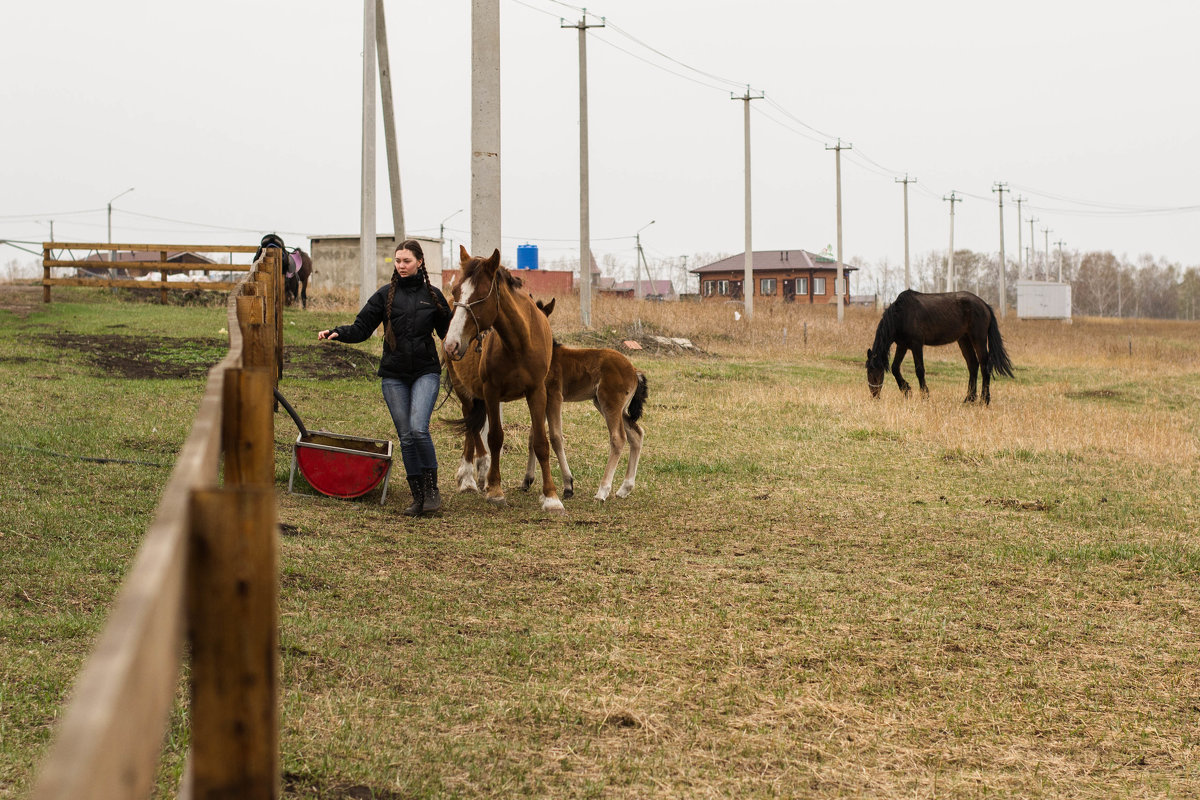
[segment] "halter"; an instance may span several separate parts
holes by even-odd
[[[868,384],[869,388],[873,388],[877,389],[883,386],[885,381],[881,380],[881,382],[877,384],[871,383],[868,379]]]
[[[469,313],[477,329],[477,333],[470,339],[476,342],[476,353],[482,353],[483,336],[491,329],[481,327],[473,310],[472,306],[482,303],[490,299],[495,289],[497,282],[498,275],[493,275],[491,286],[488,293],[483,298],[470,302],[465,302],[457,301],[454,303],[455,309],[462,307]],[[458,361],[465,357],[466,350],[464,347],[462,354],[451,360]]]

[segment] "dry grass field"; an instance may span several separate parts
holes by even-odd
[[[521,493],[529,418],[508,405],[503,475],[510,505],[492,509],[479,496],[448,493],[442,515],[407,520],[399,474],[385,504],[286,494],[294,427],[283,413],[275,420],[282,552],[283,759],[286,797],[509,797],[1184,797],[1200,795],[1200,546],[1200,324],[1079,318],[1072,324],[1007,320],[1000,325],[1018,377],[994,382],[991,407],[962,405],[967,373],[956,347],[927,352],[928,399],[904,398],[892,383],[870,401],[863,364],[878,315],[851,308],[840,325],[829,308],[761,306],[750,324],[723,306],[596,300],[591,331],[579,328],[577,310],[560,300],[551,322],[564,343],[609,346],[634,338],[645,348],[631,357],[649,378],[645,451],[632,497],[594,502],[608,438],[591,406],[568,405],[564,424],[577,493],[563,518],[541,513],[535,493]],[[0,585],[0,797],[21,796],[156,501],[166,470],[149,465],[98,465],[53,455],[103,454],[167,464],[188,427],[203,380],[184,368],[219,351],[220,309],[155,307],[77,293],[47,308],[0,313],[0,470]],[[317,298],[308,312],[287,311],[284,393],[312,428],[395,439],[372,369],[378,345],[317,345],[315,331],[353,316],[333,298]],[[168,363],[178,374],[120,372],[94,342],[119,349],[153,336],[140,365]],[[447,489],[458,459],[451,402],[435,413],[434,432]],[[168,736],[162,793],[176,781],[187,739],[180,710]],[[696,351],[660,345],[653,336],[689,337]]]

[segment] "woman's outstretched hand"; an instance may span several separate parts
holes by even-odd
[[[317,333],[317,339],[319,340],[334,339],[338,338],[338,333],[335,331],[327,330],[323,330]]]

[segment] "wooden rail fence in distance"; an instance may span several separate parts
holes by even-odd
[[[191,749],[178,796],[186,798],[278,798],[281,792],[278,738],[278,560],[275,491],[273,391],[279,374],[278,315],[282,292],[279,250],[268,250],[230,296],[227,306],[229,353],[210,370],[205,394],[143,543],[94,650],[81,671],[34,786],[33,800],[68,800],[148,797],[151,793],[183,660],[185,635],[192,659],[189,717]]]
[[[253,253],[257,251],[257,246],[128,244],[43,242],[43,302],[51,302],[51,286],[75,286],[117,288],[159,289],[161,303],[167,303],[167,290],[194,290],[233,291],[240,281],[168,281],[168,274],[203,270],[210,272],[248,272],[253,266],[249,264],[204,264],[173,262],[167,260],[170,252]],[[63,252],[83,251],[87,253],[108,251],[114,258],[117,252],[146,252],[158,254],[158,260],[126,262],[55,258],[54,251]],[[55,269],[83,269],[91,271],[134,270],[159,273],[159,280],[139,280],[109,276],[84,277],[76,276],[54,278],[51,271]]]

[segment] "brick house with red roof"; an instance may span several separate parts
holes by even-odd
[[[755,285],[754,298],[775,297],[784,302],[796,302],[813,304],[836,302],[835,287],[837,268],[836,259],[827,253],[818,254],[803,250],[752,251],[752,274]],[[699,278],[701,299],[742,300],[745,258],[743,252],[736,255],[690,270]],[[843,263],[845,282],[843,302],[850,302],[849,274],[859,268]]]

